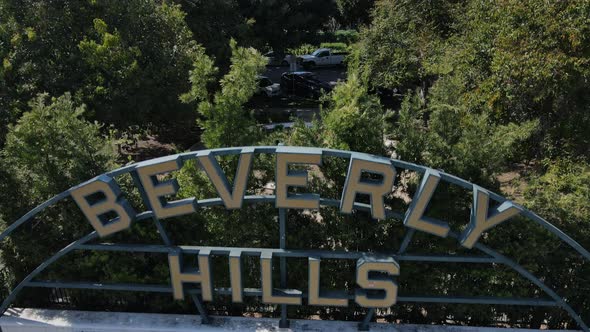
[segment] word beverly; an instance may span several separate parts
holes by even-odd
[[[102,238],[130,227],[137,214],[125,198],[113,178],[103,175],[78,186],[71,191],[71,195],[93,227]],[[351,152],[348,171],[339,206],[340,213],[351,214],[358,193],[370,196],[370,208],[372,217],[376,219],[386,219],[384,197],[392,192],[396,170],[389,159]],[[199,207],[196,198],[168,201],[165,197],[177,194],[179,187],[175,179],[159,181],[156,176],[178,170],[183,166],[181,156],[171,156],[137,164],[135,170],[144,201],[158,219],[195,213]],[[276,147],[275,204],[276,208],[297,209],[320,209],[320,197],[316,194],[289,194],[289,187],[306,187],[308,179],[306,170],[291,170],[290,165],[322,165],[322,149],[313,148]],[[381,258],[366,256],[357,261],[357,284],[364,289],[357,292],[354,300],[363,307],[388,307],[395,303],[397,295],[397,285],[382,275],[399,275],[399,265],[391,258]],[[211,181],[227,210],[241,208],[256,147],[241,148],[233,186],[229,182],[211,151],[198,152],[196,158]],[[460,238],[461,246],[472,248],[484,232],[521,212],[522,208],[509,201],[504,202],[490,212],[490,193],[484,189],[474,185],[472,210],[469,223]],[[442,237],[447,237],[451,227],[446,223],[425,217],[424,213],[441,178],[436,170],[427,170],[422,179],[420,186],[405,215],[404,226]],[[169,255],[169,261],[174,297],[180,300],[183,296],[183,282],[200,283],[203,299],[209,302],[212,298],[212,286],[209,260],[210,252],[201,250],[198,257],[199,272],[183,272],[179,253]],[[262,290],[262,302],[277,304],[301,304],[301,294],[276,295],[272,287],[272,253],[261,252]],[[348,302],[346,297],[328,298],[319,296],[319,258],[309,257],[309,304],[346,306]],[[232,252],[229,260],[233,302],[241,302],[242,297],[240,252]],[[372,276],[373,272],[380,272],[380,277]],[[365,175],[371,175],[379,180],[370,179]],[[371,296],[367,295],[366,290],[372,291]]]

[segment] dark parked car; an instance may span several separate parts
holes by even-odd
[[[325,82],[320,81],[314,73],[310,72],[286,72],[281,77],[281,89],[286,92],[305,97],[317,99],[322,95],[322,91],[329,92],[332,90],[332,86]]]

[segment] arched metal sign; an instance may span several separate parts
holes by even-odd
[[[564,309],[585,332],[590,330],[577,312],[553,290],[515,261],[478,242],[482,234],[493,231],[493,227],[518,215],[540,225],[578,252],[585,260],[590,260],[590,253],[573,239],[534,213],[492,192],[444,172],[397,160],[348,151],[302,147],[270,146],[226,148],[184,153],[134,164],[106,173],[63,192],[30,211],[0,234],[0,242],[45,209],[67,198],[73,199],[95,230],[65,247],[36,268],[9,293],[0,308],[4,313],[24,287],[67,288],[148,292],[170,292],[176,300],[190,294],[205,323],[209,320],[201,300],[212,301],[214,294],[230,295],[233,302],[240,303],[245,296],[258,296],[265,303],[282,305],[281,326],[287,325],[286,305],[302,305],[305,297],[307,305],[347,307],[351,302],[370,309],[360,328],[366,328],[376,308],[386,308],[402,302],[457,303],[499,305],[554,306]],[[355,210],[366,210],[376,221],[391,218],[402,220],[408,229],[401,245],[387,253],[347,252],[319,250],[290,250],[286,248],[286,210],[291,209],[317,209],[321,206],[335,206],[341,213],[348,214]],[[499,264],[507,266],[535,285],[547,295],[541,298],[531,298],[411,296],[399,296],[395,276],[403,274],[399,261]],[[197,247],[173,244],[161,223],[166,218],[194,213],[212,206],[222,205],[227,209],[239,209],[245,204],[265,204],[275,204],[279,216],[280,248]],[[168,253],[171,285],[159,285],[76,283],[56,281],[36,281],[36,277],[48,267],[69,253],[79,250]],[[472,206],[470,220],[466,221],[467,227],[459,234],[452,231],[447,222],[424,216],[429,203],[441,181],[472,191]],[[323,198],[314,193],[292,193],[294,187],[305,192],[308,179],[307,171],[293,169],[293,165],[321,165],[323,157],[347,158],[349,165],[345,183],[340,199]],[[211,181],[220,197],[200,200],[193,198],[173,201],[167,198],[177,193],[179,184],[173,179],[164,181],[157,176],[179,170],[187,160],[196,160]],[[351,294],[342,292],[326,296],[320,289],[320,266],[322,259],[356,259],[356,290]],[[481,252],[479,256],[439,255],[413,255],[405,252],[416,231],[456,239],[458,246]],[[282,263],[289,257],[307,258],[308,262],[308,290],[277,289],[272,281],[272,257],[281,258],[281,280],[287,274]],[[253,159],[260,154],[276,155],[275,195],[245,195],[248,179],[252,174]],[[163,245],[134,245],[119,243],[90,243],[97,239],[109,236],[127,228],[134,222],[154,221],[162,237]],[[406,212],[390,210],[383,198],[392,192],[397,172],[407,170],[421,174],[421,183]],[[114,178],[125,174],[131,174],[148,211],[134,211]],[[260,257],[261,285],[256,289],[244,289],[242,282],[242,259],[246,256]],[[222,289],[214,288],[210,272],[212,256],[228,256],[231,287]],[[239,162],[231,185],[215,157],[239,155]],[[198,271],[183,268],[183,255],[197,255]],[[370,203],[358,203],[357,193],[370,197]],[[199,287],[187,289],[188,284]]]

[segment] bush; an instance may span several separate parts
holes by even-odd
[[[337,30],[334,35],[336,42],[339,42],[344,43],[349,45],[355,43],[359,40],[359,32],[355,30]]]
[[[31,111],[24,113],[16,125],[9,127],[5,148],[2,152],[0,179],[10,186],[10,190],[0,190],[0,199],[9,204],[0,206],[0,229],[4,229],[28,210],[75,185],[116,167],[116,158],[111,141],[100,135],[100,125],[83,120],[85,105],[76,105],[69,94],[49,99],[46,94],[40,94],[30,104]],[[49,255],[89,232],[90,228],[72,202],[66,200],[42,212],[31,222],[12,235],[9,240],[2,243],[1,251],[3,264],[7,269],[14,280],[20,280]],[[63,275],[76,270],[77,266],[61,266]]]
[[[57,98],[50,98],[45,94],[41,94],[30,103],[31,111],[24,114],[15,126],[9,127],[4,154],[12,172],[21,183],[22,188],[27,188],[28,201],[32,204],[39,203],[80,182],[84,181],[109,169],[113,168],[115,157],[112,144],[101,136],[99,124],[89,122],[83,119],[86,106],[76,106],[69,93]]]
[[[317,35],[315,42],[320,43],[343,43],[347,45],[353,44],[359,41],[359,32],[355,30],[338,30],[334,32],[322,32]]]
[[[289,54],[298,55],[296,56],[302,55],[309,54],[316,50],[318,47],[315,46],[310,44],[303,44],[296,48],[289,48],[286,53]]]
[[[336,43],[323,43],[319,46],[322,48],[329,48],[335,51],[343,51],[343,52],[348,50],[348,46],[344,43],[338,42],[334,42]]]

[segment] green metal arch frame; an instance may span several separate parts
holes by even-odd
[[[473,247],[489,257],[463,257],[443,256],[439,257],[427,256],[403,255],[415,232],[409,229],[398,251],[394,255],[397,259],[404,260],[436,262],[499,263],[509,267],[541,289],[552,301],[533,299],[461,298],[421,297],[399,297],[398,302],[468,303],[555,306],[560,307],[568,313],[584,331],[590,331],[590,329],[581,318],[566,301],[526,269],[507,257],[479,242]],[[138,214],[136,221],[153,220],[161,234],[164,246],[142,246],[135,248],[114,245],[107,248],[97,246],[87,245],[88,242],[98,238],[98,234],[94,231],[64,247],[37,267],[11,291],[0,307],[0,313],[4,313],[24,287],[64,287],[108,290],[113,289],[137,291],[170,291],[157,286],[145,286],[135,287],[123,285],[116,286],[92,285],[79,285],[60,283],[33,282],[33,279],[52,264],[74,250],[99,250],[143,252],[169,252],[178,248],[172,244],[160,222],[150,211]],[[572,238],[550,223],[529,210],[522,208],[522,215],[540,225],[566,243],[590,262],[590,253]],[[204,153],[210,153],[215,156],[234,155],[241,153],[242,149],[248,149],[257,154],[274,154],[278,146],[262,146],[260,147],[241,147],[207,150],[183,153],[176,155],[184,161],[191,160]],[[31,210],[12,224],[0,234],[0,242],[10,235],[17,229],[46,208],[68,197],[75,186],[57,195]],[[335,157],[349,159],[354,155],[368,156],[389,161],[393,166],[423,174],[431,168],[398,160],[347,151],[328,149],[320,149],[323,156]],[[141,165],[156,163],[162,158],[152,160],[123,167],[103,174],[112,178],[125,174],[130,174],[136,180],[136,168]],[[472,191],[474,184],[452,175],[439,171],[442,180]],[[277,249],[280,255],[289,256],[288,252],[284,250],[285,224],[285,209],[279,209],[281,240],[281,249]],[[243,200],[248,204],[267,203],[275,201],[275,195],[247,196]],[[224,204],[219,197],[197,201],[200,207],[214,206]],[[332,199],[320,199],[321,206],[338,206],[341,201]],[[503,197],[490,191],[490,198],[499,204],[507,200]],[[401,214],[387,209],[387,218],[402,218]],[[360,327],[366,327],[375,310],[371,309]],[[355,203],[355,210],[370,210],[370,205]],[[311,148],[299,147],[288,147],[296,151],[304,152]],[[286,319],[286,306],[282,306],[283,319]],[[451,231],[450,236],[457,239],[459,235]],[[135,181],[142,194],[143,190],[139,181]],[[309,252],[325,256],[326,252]],[[195,301],[202,315],[203,313],[199,302]],[[251,295],[257,296],[255,290]]]

